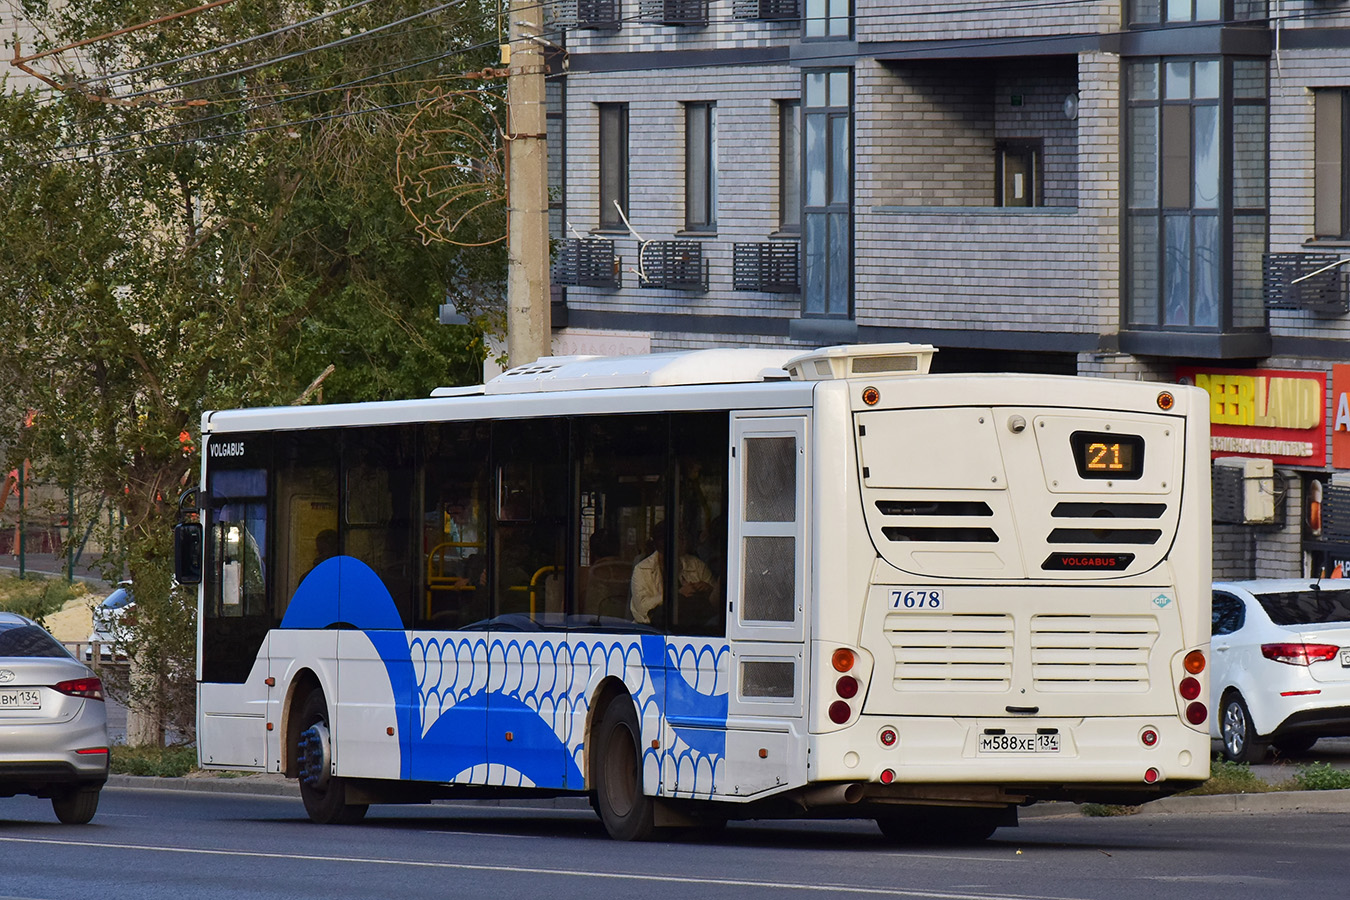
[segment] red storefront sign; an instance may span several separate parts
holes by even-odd
[[[1332,435],[1332,465],[1337,468],[1350,468],[1350,365],[1335,364],[1332,371],[1332,407],[1334,411]]]
[[[1237,456],[1268,458],[1278,464],[1323,467],[1326,460],[1326,435],[1325,418],[1326,374],[1321,372],[1255,369],[1234,370],[1193,367],[1177,367],[1178,381],[1203,387],[1210,395],[1212,457]]]

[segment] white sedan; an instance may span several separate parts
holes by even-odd
[[[1293,579],[1214,583],[1211,648],[1213,665],[1211,679],[1213,708],[1219,712],[1211,718],[1211,735],[1222,740],[1224,757],[1230,761],[1260,762],[1272,744],[1278,751],[1296,753],[1309,749],[1320,737],[1350,736],[1350,579]]]

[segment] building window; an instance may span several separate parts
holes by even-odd
[[[1132,328],[1228,332],[1235,329],[1266,327],[1261,284],[1261,262],[1267,231],[1266,68],[1265,60],[1168,58],[1130,61],[1127,66],[1126,178],[1127,228],[1127,324]]]
[[[778,102],[779,132],[779,156],[778,161],[779,183],[779,228],[780,232],[799,233],[801,228],[801,105],[799,100],[786,100]]]
[[[804,72],[803,136],[804,172],[803,222],[804,312],[806,316],[847,318],[852,316],[852,227],[851,70],[843,69]]]
[[[851,0],[805,0],[805,38],[848,38],[851,34]]]
[[[1043,205],[1041,186],[1042,147],[1040,140],[1021,140],[1017,141],[1000,141],[996,146],[995,205],[1006,207],[1030,207]]]
[[[606,230],[627,228],[622,217],[629,214],[628,201],[628,104],[599,104],[599,151],[598,155],[599,175],[599,202],[598,219],[600,228]]]
[[[686,231],[716,231],[717,168],[716,105],[709,102],[685,103],[686,141],[685,156],[686,212]]]
[[[1350,179],[1347,175],[1347,155],[1345,151],[1350,133],[1350,89],[1323,89],[1315,92],[1314,172],[1315,176],[1315,218],[1314,231],[1317,238],[1345,239],[1350,235]]]
[[[1133,26],[1162,25],[1223,20],[1223,0],[1132,0],[1129,4],[1129,23]]]

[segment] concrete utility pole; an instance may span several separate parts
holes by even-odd
[[[508,236],[507,323],[507,348],[510,366],[524,365],[551,353],[550,300],[544,43],[540,39],[543,32],[543,4],[535,0],[511,0],[509,7],[509,58],[503,59],[508,68],[507,146]]]

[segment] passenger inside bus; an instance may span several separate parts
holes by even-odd
[[[632,568],[630,608],[635,622],[649,625],[664,601],[664,577],[663,553],[653,540],[646,545],[649,553]],[[686,603],[692,609],[707,608],[715,587],[715,577],[704,561],[691,553],[681,553],[678,558],[677,589],[680,598],[679,607],[681,619],[697,621],[708,617],[696,613],[691,616],[683,614]],[[658,522],[653,532],[660,534],[662,523]],[[696,542],[686,539],[683,543],[687,548]]]

